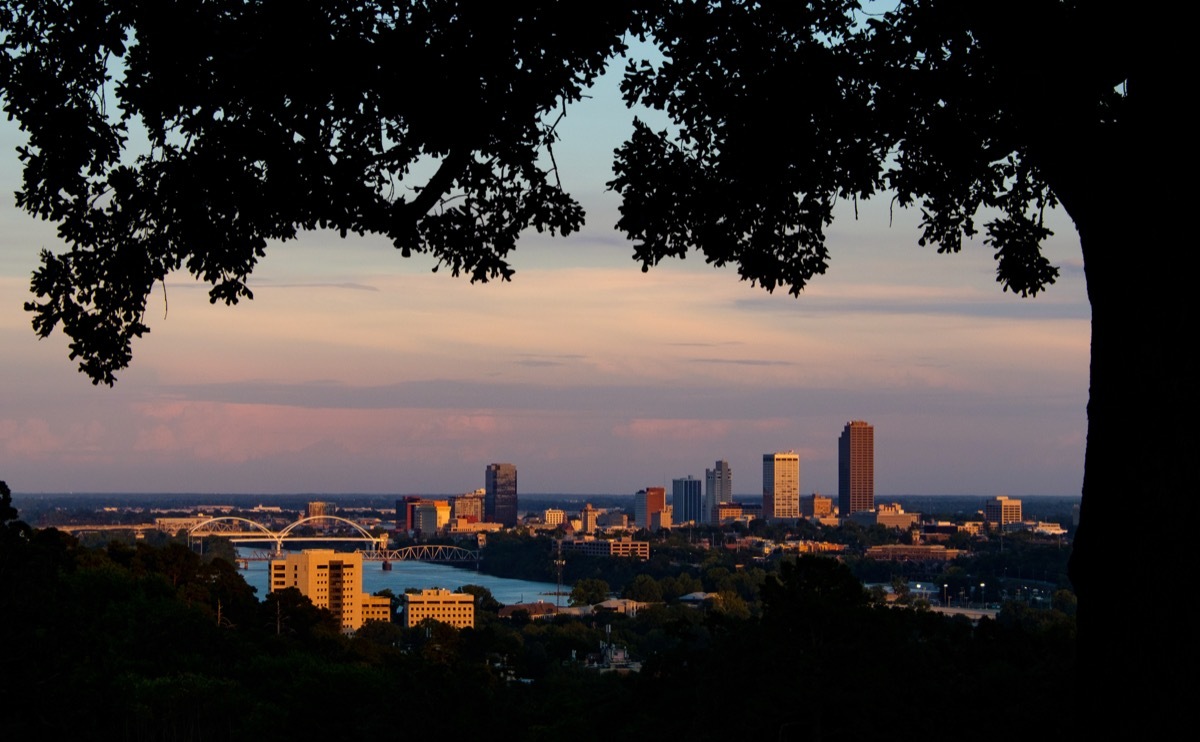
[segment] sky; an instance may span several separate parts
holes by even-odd
[[[518,466],[520,492],[625,494],[689,475],[702,479],[718,458],[731,462],[735,494],[761,493],[761,454],[789,449],[801,453],[801,492],[837,493],[837,438],[847,420],[860,419],[875,425],[876,498],[891,494],[1076,495],[1082,480],[1088,379],[1089,317],[1078,239],[1067,215],[1053,212],[1047,254],[1062,271],[1058,283],[1033,300],[1001,291],[990,249],[978,242],[951,256],[917,246],[919,212],[888,209],[887,198],[843,209],[827,234],[832,266],[799,296],[766,293],[695,255],[642,272],[625,237],[614,230],[618,201],[603,185],[611,177],[611,154],[632,128],[611,73],[562,121],[556,154],[564,185],[587,209],[587,227],[567,239],[528,234],[511,257],[517,273],[510,283],[476,284],[438,272],[426,256],[404,259],[383,239],[312,233],[271,247],[249,282],[256,298],[235,307],[209,305],[206,288],[185,274],[171,276],[149,301],[150,334],[134,344],[134,360],[113,388],[94,387],[68,358],[64,335],[38,341],[22,308],[41,248],[61,249],[52,226],[14,209],[11,196],[19,182],[15,126],[0,124],[0,382],[0,475],[16,493],[109,492],[456,494],[482,487],[487,464],[508,461]]]

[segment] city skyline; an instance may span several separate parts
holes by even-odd
[[[633,118],[619,103],[620,63],[561,123],[555,153],[565,184],[588,210],[587,226],[567,240],[524,234],[514,255],[514,282],[477,285],[439,273],[421,256],[405,260],[383,241],[309,232],[294,242],[271,245],[249,283],[256,297],[235,307],[210,306],[205,287],[179,275],[154,289],[147,320],[153,331],[134,344],[134,361],[112,389],[94,387],[76,370],[60,333],[38,342],[22,309],[39,248],[59,249],[54,229],[0,200],[0,332],[7,354],[0,376],[8,393],[0,413],[0,473],[17,492],[459,493],[477,489],[479,467],[500,459],[519,463],[525,492],[625,493],[690,474],[699,477],[718,455],[739,472],[756,472],[762,451],[795,449],[804,456],[806,491],[832,492],[837,484],[836,432],[848,418],[871,420],[878,428],[877,493],[1077,495],[1082,477],[1088,380],[1089,318],[1077,238],[1067,217],[1053,211],[1047,254],[1063,271],[1057,284],[1033,301],[1000,291],[990,248],[972,243],[951,257],[917,247],[919,212],[889,208],[887,198],[841,207],[828,235],[832,264],[799,298],[765,292],[695,257],[640,272],[625,238],[613,231],[618,201],[605,188],[613,153]],[[8,194],[19,187],[15,126],[0,125],[0,185]],[[754,491],[752,474],[739,491]]]

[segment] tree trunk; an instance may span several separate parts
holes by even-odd
[[[1092,333],[1087,444],[1080,523],[1071,560],[1071,577],[1079,598],[1080,722],[1094,717],[1119,739],[1123,733],[1143,740],[1165,736],[1185,712],[1194,684],[1195,640],[1187,604],[1195,582],[1190,499],[1200,492],[1197,476],[1198,383],[1194,329],[1195,239],[1184,229],[1182,197],[1165,179],[1186,139],[1172,139],[1160,127],[1139,126],[1136,117],[1116,148],[1091,154],[1095,161],[1079,175],[1089,181],[1081,198],[1063,198],[1079,229],[1092,314]]]

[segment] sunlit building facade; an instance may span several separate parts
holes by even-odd
[[[717,460],[713,469],[706,469],[704,500],[703,504],[704,522],[718,526],[721,522],[718,512],[721,504],[732,502],[733,498],[732,487],[732,473],[728,462],[724,460]]]
[[[338,618],[343,631],[353,632],[369,620],[388,620],[390,616],[390,602],[388,598],[366,595],[362,590],[362,554],[357,552],[343,553],[327,549],[308,549],[298,554],[289,553],[282,559],[271,560],[271,592],[295,587],[317,607],[329,610]]]
[[[839,515],[844,519],[858,512],[867,512],[875,510],[874,475],[874,427],[863,421],[851,421],[846,423],[838,443]]]
[[[800,466],[798,453],[792,451],[763,454],[763,518],[769,520],[796,519],[800,517]]]
[[[428,618],[457,628],[474,628],[474,596],[468,593],[455,593],[442,588],[431,588],[408,593],[403,596],[403,625],[407,628],[413,628]]]
[[[651,528],[655,514],[660,513],[666,509],[666,500],[665,487],[649,487],[638,492],[635,496],[635,525],[640,528]]]
[[[1021,499],[1000,496],[984,501],[984,515],[986,524],[990,527],[995,526],[1003,527],[1015,523],[1021,523],[1023,518],[1022,509],[1022,503]]]

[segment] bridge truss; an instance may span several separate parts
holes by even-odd
[[[478,563],[482,557],[479,550],[469,550],[458,546],[442,545],[416,545],[392,550],[361,550],[364,561],[417,561],[447,563]]]

